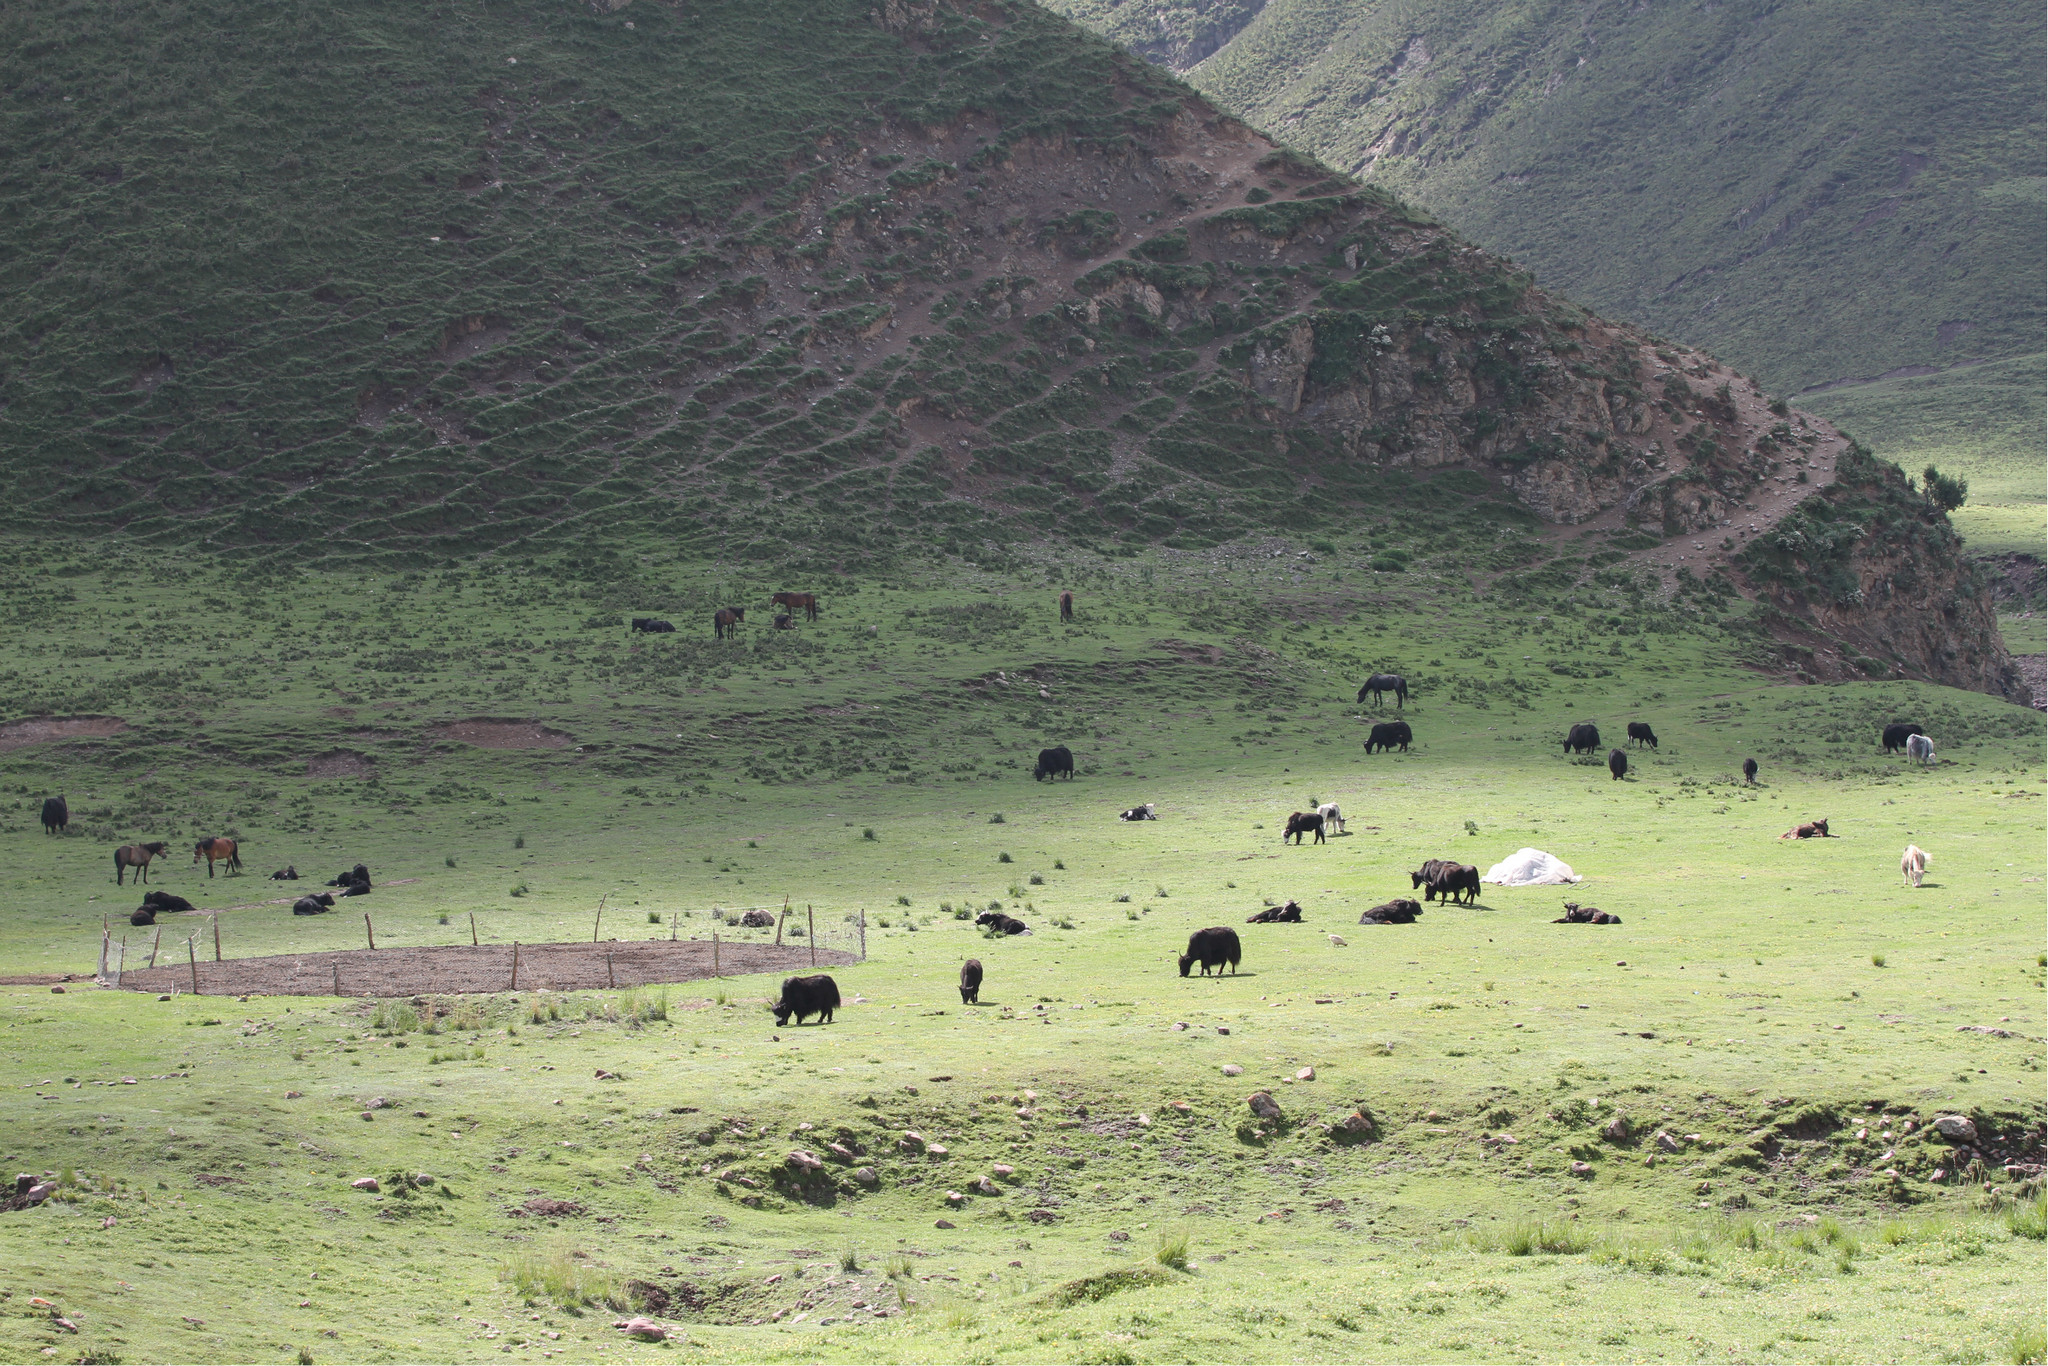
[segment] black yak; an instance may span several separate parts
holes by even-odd
[[[1177,959],[1181,977],[1188,976],[1191,965],[1200,964],[1202,976],[1208,976],[1213,968],[1219,976],[1225,963],[1236,974],[1242,955],[1241,944],[1237,932],[1231,927],[1219,926],[1197,930],[1190,935],[1186,952]]]
[[[829,1024],[842,1000],[834,978],[820,974],[786,979],[782,986],[780,1001],[772,1008],[778,1026],[786,1025],[792,1015],[800,1027],[809,1015],[819,1015],[821,1024]]]

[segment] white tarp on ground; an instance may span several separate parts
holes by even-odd
[[[1482,877],[1483,882],[1511,886],[1525,886],[1582,882],[1583,878],[1575,873],[1570,866],[1541,850],[1525,847],[1492,867]]]

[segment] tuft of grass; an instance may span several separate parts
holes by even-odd
[[[1012,856],[1007,851],[999,852],[997,861],[1002,864],[1009,864],[1013,862]]]
[[[2004,1222],[2009,1233],[2016,1237],[2039,1241],[2048,1240],[2048,1192],[2016,1203],[2007,1210]]]
[[[524,835],[520,835],[515,837],[513,844],[514,849],[524,849],[526,843]]]
[[[501,1279],[508,1281],[519,1296],[531,1303],[551,1302],[567,1310],[600,1305],[616,1310],[630,1307],[617,1278],[588,1264],[581,1255],[564,1248],[550,1251],[531,1251],[519,1253],[502,1265]]]
[[[444,866],[451,869],[457,867],[457,859],[453,856],[449,856],[444,859]]]
[[[857,1273],[861,1270],[859,1259],[859,1252],[856,1247],[848,1246],[840,1254],[838,1262],[841,1271],[848,1274]]]
[[[2041,1366],[2048,1361],[2048,1331],[2036,1323],[2014,1328],[2004,1344],[2005,1359],[2017,1366]]]
[[[908,895],[900,894],[895,898],[895,904],[906,907],[911,905],[911,900]]]
[[[1547,1221],[1526,1221],[1514,1225],[1501,1241],[1502,1249],[1512,1256],[1551,1255],[1576,1255],[1586,1252],[1592,1241],[1584,1232],[1562,1223],[1554,1224]]]
[[[1065,871],[1065,865],[1062,859],[1055,858],[1053,865],[1054,870]]]
[[[1874,967],[1882,968],[1886,966],[1887,959],[1885,954],[1881,953],[1873,953],[1870,957],[1870,961]]]
[[[1167,1283],[1170,1279],[1166,1272],[1157,1267],[1135,1266],[1115,1269],[1070,1280],[1044,1295],[1044,1303],[1062,1308],[1099,1301],[1121,1292],[1149,1288]],[[1176,1269],[1185,1269],[1184,1264]]]
[[[1154,1257],[1158,1265],[1185,1272],[1188,1268],[1192,1241],[1191,1231],[1183,1228],[1161,1232],[1157,1241]]]
[[[649,911],[647,914],[647,923],[659,925],[662,921],[662,915],[657,911]],[[442,923],[446,923],[445,916]]]
[[[865,827],[862,832],[862,838],[864,841],[873,842],[877,841],[877,836],[873,827]]]
[[[1031,873],[1026,881],[1033,886],[1041,886],[1045,885],[1045,879],[1043,875],[1038,873]]]
[[[997,825],[1006,823],[1005,814],[999,811],[992,814],[989,818],[987,823]]]

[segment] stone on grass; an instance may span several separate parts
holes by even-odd
[[[957,1191],[949,1190],[944,1193],[944,1200],[948,1204],[956,1207],[964,1203],[966,1198],[964,1194]]]
[[[845,1162],[851,1162],[855,1155],[849,1147],[837,1142],[831,1142],[826,1145],[829,1152],[836,1158]]]
[[[1271,1120],[1278,1120],[1282,1118],[1282,1110],[1269,1091],[1261,1090],[1253,1093],[1248,1097],[1246,1103],[1251,1110],[1262,1119]]]
[[[797,1149],[789,1152],[786,1159],[788,1166],[803,1173],[820,1170],[824,1164],[820,1158],[807,1150]]]
[[[1595,1170],[1591,1164],[1583,1161],[1575,1161],[1570,1164],[1570,1172],[1572,1176],[1579,1178],[1588,1178],[1594,1176]]]
[[[1307,1066],[1298,1070],[1294,1078],[1299,1081],[1313,1081],[1316,1076],[1314,1066]]]
[[[1224,1064],[1221,1070],[1223,1074],[1227,1076],[1235,1076],[1242,1075],[1244,1070],[1241,1065],[1233,1064]]]
[[[935,1228],[946,1230],[953,1229],[957,1227],[953,1222],[945,1219],[940,1219],[935,1221]]]
[[[1631,1131],[1630,1122],[1625,1114],[1617,1112],[1602,1129],[1603,1136],[1611,1141],[1619,1142],[1627,1139]]]
[[[615,1325],[623,1330],[628,1336],[645,1341],[661,1341],[667,1338],[667,1330],[659,1324],[648,1318],[636,1316]]]
[[[1001,1189],[988,1176],[983,1176],[974,1183],[973,1189],[984,1196],[993,1196],[1001,1194]]]
[[[373,1193],[380,1191],[380,1183],[376,1177],[364,1177],[353,1180],[350,1184],[355,1189]]]
[[[1369,1134],[1373,1128],[1372,1122],[1361,1111],[1354,1111],[1338,1121],[1336,1127],[1344,1132],[1355,1135]]]
[[[1003,1163],[994,1163],[991,1170],[997,1177],[1007,1177],[1014,1174],[1015,1168],[1011,1164]]]
[[[1682,1147],[1680,1140],[1666,1130],[1658,1130],[1654,1136],[1654,1140],[1658,1147],[1669,1153],[1677,1153]]]
[[[1956,1115],[1945,1115],[1935,1118],[1934,1127],[1940,1135],[1951,1140],[1966,1142],[1974,1142],[1978,1136],[1974,1122],[1966,1116]]]
[[[854,1179],[861,1184],[868,1186],[874,1186],[878,1184],[880,1178],[874,1168],[864,1165],[853,1173]]]

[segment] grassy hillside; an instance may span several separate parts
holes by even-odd
[[[101,927],[135,900],[105,883],[114,842],[237,833],[249,874],[212,881],[178,855],[153,882],[217,910],[226,957],[360,948],[366,909],[383,953],[436,944],[582,939],[606,894],[605,938],[759,937],[712,915],[791,898],[842,948],[865,910],[869,961],[836,971],[849,1002],[831,1027],[771,1028],[760,977],[655,989],[410,1000],[204,997],[0,987],[17,1088],[0,1140],[18,1169],[73,1175],[63,1201],[0,1219],[12,1294],[50,1298],[80,1332],[28,1311],[0,1319],[5,1353],[191,1360],[577,1358],[1020,1360],[1790,1359],[2024,1355],[2038,1319],[2039,1203],[2000,1164],[2040,1160],[2039,933],[2042,717],[1982,696],[1904,682],[1787,688],[1729,662],[1726,600],[1696,593],[1667,606],[1624,579],[1510,628],[1455,575],[1370,568],[1376,552],[1275,542],[1230,553],[1064,556],[992,568],[827,579],[820,623],[713,643],[701,620],[711,602],[759,604],[778,583],[654,550],[511,569],[284,576],[147,553],[20,562],[0,667],[30,709],[126,722],[0,750],[0,944],[13,971],[90,971]],[[1503,889],[1394,929],[1355,923],[1431,854],[1489,863],[1525,844],[1551,849],[1588,877],[1578,889]],[[1377,666],[1407,671],[1414,749],[1366,757],[1355,680]],[[293,917],[263,873],[289,862],[322,876],[362,858],[379,887],[327,917]],[[1627,782],[1559,753],[1565,724],[1655,724]],[[1180,979],[1171,959],[1191,928],[1222,922],[1246,936],[1242,976]],[[1876,726],[1910,712],[1940,737],[1940,764],[1923,772],[1877,751]],[[533,748],[479,748],[442,728],[478,715],[545,724],[561,737]],[[1323,846],[1280,847],[1280,820],[1317,799],[1341,802],[1351,829]],[[609,1322],[660,1295],[674,1346],[623,1345]],[[1932,1118],[1974,1115],[1984,1159],[1963,1179]],[[1032,924],[1030,937],[989,942],[960,915],[996,902]],[[1077,750],[1075,781],[1034,785],[1026,766],[1052,740]],[[857,1144],[857,1162],[793,1181],[788,1151]],[[180,628],[213,600],[239,603],[244,629],[212,637]],[[1552,925],[1562,894],[1621,914],[1614,927]],[[1908,839],[1935,852],[1926,887],[1900,887],[1895,855]],[[989,965],[982,1007],[962,1008],[951,983],[965,956]],[[63,788],[77,817],[65,838],[41,833],[35,804]],[[1303,903],[1307,925],[1242,926],[1264,901]],[[626,613],[672,613],[686,634],[629,638]],[[166,949],[196,931],[207,976],[208,919],[167,916]],[[1782,843],[1788,825],[1823,814],[1839,838]],[[1273,1091],[1284,1118],[1262,1125],[1245,1104],[1255,1086]],[[1158,822],[1121,825],[1115,810],[1152,800]],[[1078,591],[1078,621],[1056,622],[1057,588]],[[948,1152],[904,1152],[906,1129]]]
[[[1547,285],[1655,332],[1708,348],[1780,391],[1914,366],[2031,354],[2040,348],[2043,221],[2042,15],[1999,3],[1847,5],[1819,1],[1635,6],[1612,0],[1426,0],[1404,3],[1273,0],[1263,6],[1052,0],[1052,5],[1154,59],[1177,64],[1202,91],[1259,127],[1430,208],[1481,244],[1530,266]]]

